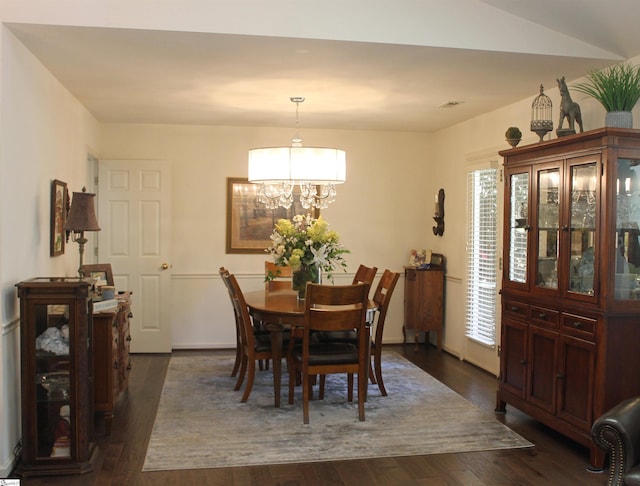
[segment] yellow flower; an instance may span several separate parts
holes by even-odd
[[[304,267],[316,267],[321,269],[325,272],[328,279],[332,281],[332,273],[336,268],[341,267],[346,271],[346,263],[342,255],[350,252],[339,243],[339,235],[334,231],[329,229],[328,222],[321,217],[314,219],[309,216],[295,215],[292,220],[284,219],[278,220],[270,237],[272,244],[268,251],[277,265],[290,266],[294,272]]]

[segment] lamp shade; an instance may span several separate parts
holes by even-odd
[[[95,194],[83,192],[73,192],[73,196],[68,216],[65,225],[65,229],[78,233],[82,231],[100,231],[96,216],[94,202]]]
[[[346,179],[346,156],[343,150],[332,148],[308,147],[275,147],[271,148],[257,148],[249,151],[248,170],[248,181],[256,183],[292,182],[308,182],[316,184],[335,184],[344,183]]]

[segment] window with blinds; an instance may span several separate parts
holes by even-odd
[[[497,169],[483,169],[474,171],[468,173],[467,184],[468,203],[467,228],[467,292],[466,315],[466,337],[485,345],[493,347],[496,343],[496,302],[497,270],[496,265],[497,239]]]

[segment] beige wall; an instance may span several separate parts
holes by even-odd
[[[294,129],[137,125],[105,125],[103,129],[102,159],[165,159],[173,166],[172,271],[173,347],[231,347],[236,343],[229,297],[217,274],[219,266],[225,266],[240,277],[243,290],[262,287],[265,254],[249,255],[225,254],[226,208],[226,177],[246,177],[247,150],[256,146],[288,145]],[[313,130],[300,130],[305,144],[312,146],[337,146],[347,151],[347,183],[338,186],[337,201],[321,213],[341,236],[343,244],[352,252],[347,257],[349,273],[336,275],[336,282],[350,280],[358,265],[362,263],[401,272],[412,247],[432,247],[436,242],[431,230],[431,213],[436,186],[428,171],[432,136],[421,133],[401,133]],[[402,340],[402,281],[396,292],[387,322],[387,338],[391,343]]]
[[[6,477],[11,470],[13,450],[20,438],[19,338],[18,305],[15,283],[28,278],[48,275],[65,276],[75,275],[78,267],[78,249],[75,243],[69,243],[63,256],[49,257],[50,195],[51,180],[58,179],[67,182],[69,189],[79,191],[88,179],[87,154],[98,144],[98,123],[4,27],[0,27],[0,205],[0,309],[2,316],[0,331],[0,443],[0,477]]]

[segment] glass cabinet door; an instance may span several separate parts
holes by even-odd
[[[615,289],[614,294],[616,300],[640,300],[640,159],[619,158],[617,164],[616,194],[615,255]]]
[[[559,194],[560,172],[558,167],[547,169],[537,171],[537,183],[536,206],[538,210],[537,219],[536,246],[537,250],[536,267],[536,285],[540,287],[558,289],[557,266],[558,260],[559,226],[560,217],[559,204]]]
[[[509,230],[510,234],[509,243],[508,279],[512,282],[523,283],[527,282],[528,233],[529,227],[528,195],[529,193],[529,172],[517,173],[509,175],[509,188],[510,186],[509,203],[510,212],[509,219]]]
[[[569,271],[569,291],[589,295],[594,295],[594,281],[595,255],[597,216],[596,210],[597,206],[597,194],[596,190],[597,182],[597,167],[596,162],[570,166],[569,195],[570,213],[570,223],[568,227],[570,248],[568,265]]]
[[[35,380],[36,400],[35,428],[37,446],[35,450],[38,458],[48,458],[67,459],[71,457],[72,445],[71,425],[73,421],[73,406],[71,384],[73,383],[72,370],[70,363],[70,318],[70,305],[43,303],[33,305],[33,317],[35,318],[36,340],[31,344],[35,347],[32,351],[35,358]]]

